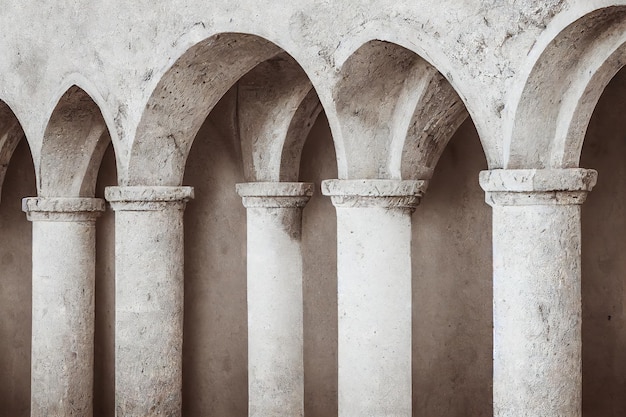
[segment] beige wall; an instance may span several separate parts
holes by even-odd
[[[468,120],[459,130],[443,154],[426,196],[413,217],[414,335],[414,415],[421,417],[478,417],[491,415],[491,212],[477,183],[477,175],[486,165],[474,126]],[[188,416],[242,417],[246,415],[246,340],[245,211],[233,185],[243,180],[239,147],[230,127],[228,94],[201,128],[188,160],[185,184],[196,187],[196,199],[188,205],[186,216],[186,290],[184,356],[184,414]],[[625,415],[626,336],[624,302],[625,247],[626,167],[622,161],[626,151],[626,72],[622,71],[605,92],[589,127],[581,166],[599,169],[599,182],[583,209],[583,340],[585,417],[616,417]],[[0,417],[28,417],[30,365],[30,226],[20,208],[20,197],[34,195],[34,177],[29,151],[23,141],[11,161],[0,204],[0,275]],[[335,215],[331,203],[318,192],[305,209],[303,243],[305,258],[305,381],[307,417],[336,416],[336,338]],[[98,223],[98,260],[96,312],[96,416],[113,417],[114,249],[113,213],[109,211]],[[301,180],[315,182],[336,176],[333,145],[326,119],[321,115],[308,138],[301,166]],[[102,164],[97,191],[101,197],[104,185],[116,184],[114,154],[110,148]]]
[[[425,197],[413,216],[413,317],[414,415],[421,417],[479,417],[492,415],[491,396],[492,349],[491,288],[491,208],[484,203],[484,195],[477,182],[479,170],[486,169],[486,162],[474,127],[469,120],[461,126],[443,154]]]
[[[2,200],[0,206],[0,387],[0,417],[25,417],[29,416],[30,394],[31,304],[31,226],[21,208],[21,198],[36,195],[34,172],[32,161],[26,141],[21,141],[17,148],[9,166],[2,192]]]
[[[624,161],[626,152],[626,71],[622,69],[608,86],[596,109],[588,130],[581,160],[581,167],[593,168],[598,171],[598,183],[582,208],[582,230],[583,346],[583,409],[585,417],[620,417],[626,415],[626,315],[625,309],[626,285],[626,165]]]

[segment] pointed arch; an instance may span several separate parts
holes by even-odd
[[[548,39],[540,39],[537,43],[544,46],[533,54],[536,58],[529,70],[520,95],[511,97],[517,102],[512,103],[513,113],[505,133],[504,154],[504,167],[509,169],[522,168],[569,168],[578,166],[585,133],[593,111],[606,85],[626,63],[626,5],[605,7],[587,12],[557,32],[547,31]]]
[[[94,197],[97,175],[102,158],[107,147],[111,140],[107,124],[99,107],[90,94],[74,83],[63,94],[58,100],[56,105],[49,118],[43,134],[39,158],[36,165],[37,175],[37,186],[39,195],[45,197]]]
[[[316,93],[309,79],[297,62],[285,52],[258,65],[239,80],[237,104],[239,131],[243,157],[244,175],[247,181],[298,181],[301,154],[305,141],[312,126],[322,108]]]
[[[236,33],[217,34],[195,44],[179,57],[159,81],[149,100],[141,117],[131,149],[126,178],[121,180],[127,184],[178,185],[182,183],[186,160],[196,134],[209,113],[225,93],[248,72],[261,63],[275,57],[284,51],[277,45],[256,35]]]
[[[337,140],[345,165],[340,166],[340,178],[425,179],[429,179],[440,155],[454,132],[467,117],[467,112],[460,97],[442,74],[434,67],[414,52],[394,43],[371,39],[353,52],[343,64],[334,96],[340,127]]]
[[[25,134],[21,125],[21,124],[11,109],[5,102],[0,100],[0,190],[1,190],[10,160],[17,146],[22,139],[25,139]]]

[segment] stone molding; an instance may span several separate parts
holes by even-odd
[[[322,194],[330,197],[334,206],[343,208],[370,207],[378,207],[390,209],[403,209],[414,211],[418,205],[428,185],[428,180],[392,180],[378,179],[344,180],[333,179],[322,181]]]
[[[565,169],[515,169],[509,170],[501,169],[481,171],[479,177],[480,185],[486,193],[485,201],[492,206],[556,205],[579,205],[584,203],[588,193],[595,186],[597,178],[597,171],[589,169],[577,168],[567,168]]]
[[[236,184],[236,191],[242,198],[243,205],[247,208],[303,208],[310,199],[313,193],[313,183],[289,182],[251,182]]]
[[[194,198],[194,191],[193,187],[181,186],[124,186],[120,187],[106,187],[105,192],[105,197],[115,211],[158,211],[173,207],[181,210],[185,208],[186,202]]]
[[[22,199],[22,209],[26,214],[28,221],[48,221],[71,222],[84,222],[95,221],[102,213],[105,209],[105,200],[98,198],[64,197],[29,197]]]

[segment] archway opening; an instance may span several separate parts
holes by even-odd
[[[491,210],[484,202],[484,194],[477,182],[479,172],[487,168],[485,153],[480,138],[460,96],[438,69],[412,51],[394,43],[375,40],[364,44],[347,59],[342,68],[340,85],[334,96],[340,119],[343,156],[347,167],[343,173],[348,178],[378,178],[396,180],[429,180],[428,188],[412,218],[412,345],[413,415],[421,417],[440,415],[492,415],[492,319]]]
[[[582,291],[583,313],[582,327],[583,379],[583,413],[584,417],[617,416],[626,414],[626,400],[623,395],[626,385],[624,377],[626,370],[626,289],[624,277],[626,273],[626,261],[624,257],[626,228],[626,167],[623,162],[626,152],[626,121],[623,116],[626,109],[626,69],[621,69],[605,89],[593,113],[585,136],[580,165],[598,170],[598,182],[582,207]]]
[[[475,126],[468,118],[455,133],[441,155],[426,193],[412,217],[413,329],[413,416],[418,417],[453,415],[492,416],[492,411],[492,269],[491,208],[484,203],[484,194],[477,181],[479,172],[488,168]]]
[[[94,417],[113,417],[115,413],[115,219],[114,212],[108,208],[96,222],[96,264],[95,287],[95,320],[94,355]],[[98,171],[95,192],[95,198],[104,198],[105,187],[118,185],[116,157],[113,145],[109,143],[104,153],[100,167]]]
[[[32,228],[21,208],[22,198],[36,194],[35,170],[29,146],[17,121],[6,105],[2,104],[3,116],[6,110],[7,117],[2,117],[0,140],[2,147],[0,151],[3,160],[0,184],[2,188],[2,197],[0,205],[0,227],[3,237],[0,246],[0,354],[0,417],[28,417],[30,413],[31,322],[31,301],[32,291],[31,278]]]
[[[44,130],[38,164],[38,185],[37,196],[45,198],[104,198],[104,187],[117,184],[117,170],[115,152],[109,129],[99,106],[90,93],[76,85],[72,85],[60,96]],[[110,210],[104,212],[96,222],[95,245],[95,276],[86,275],[81,283],[87,294],[93,291],[93,301],[94,311],[79,311],[87,324],[93,320],[93,355],[93,414],[101,417],[114,415],[114,389],[115,303],[114,216]],[[86,255],[87,263],[91,255]]]
[[[246,210],[235,190],[235,184],[245,182],[310,181],[316,183],[316,192],[304,211],[302,240],[304,269],[305,406],[307,415],[326,416],[336,414],[336,301],[336,272],[328,257],[334,258],[335,224],[333,207],[319,193],[319,181],[337,176],[332,138],[313,87],[302,69],[290,56],[274,47],[268,56],[258,56],[258,49],[248,35],[240,35],[244,41],[241,50],[233,53],[235,57],[247,53],[248,67],[244,68],[238,64],[228,68],[230,58],[212,57],[216,61],[203,64],[228,72],[228,77],[206,79],[208,83],[224,82],[213,86],[212,95],[227,87],[224,93],[211,102],[203,101],[190,111],[202,123],[193,137],[184,136],[178,128],[173,127],[175,139],[190,146],[181,183],[195,187],[195,199],[187,205],[185,215],[185,301],[183,340],[183,415],[246,415],[248,406],[246,232]],[[179,99],[187,104],[186,92],[181,89]],[[314,351],[305,347],[315,343]],[[194,76],[202,78],[203,70]],[[247,50],[252,44],[255,51]],[[253,60],[261,61],[252,66]]]

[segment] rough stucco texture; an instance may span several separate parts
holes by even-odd
[[[21,210],[21,197],[36,195],[34,172],[26,141],[22,141],[18,146],[9,167],[2,192],[2,204],[0,204],[0,226],[4,232],[0,243],[0,417],[25,417],[29,415],[30,399],[31,303],[31,224]]]
[[[595,111],[588,129],[581,160],[581,166],[597,169],[598,173],[598,183],[582,207],[582,284],[583,306],[582,338],[583,364],[583,417],[618,417],[626,414],[626,398],[623,394],[626,387],[626,314],[624,307],[626,261],[624,257],[626,228],[626,167],[623,159],[626,154],[626,121],[623,116],[626,109],[626,71],[622,70],[607,87]]]
[[[442,158],[440,168],[413,219],[414,333],[413,342],[414,416],[487,416],[490,412],[490,328],[490,209],[485,204],[476,179],[485,162],[475,131],[469,121],[461,128]],[[185,215],[185,315],[183,357],[183,413],[187,416],[201,415],[230,417],[247,415],[247,354],[245,209],[234,189],[235,183],[243,181],[240,152],[227,121],[228,95],[206,121],[196,139],[187,167],[185,184],[195,186],[196,198],[188,206]],[[305,408],[308,416],[328,417],[337,414],[336,216],[330,200],[318,191],[321,180],[337,177],[332,140],[323,115],[317,121],[305,146],[300,179],[317,183],[317,191],[303,212],[305,385]],[[0,416],[28,417],[29,398],[30,304],[18,300],[30,298],[30,227],[17,201],[14,214],[5,213],[2,219],[12,226],[0,250],[13,253],[20,267],[19,273],[4,275],[9,300],[1,308],[12,313],[2,315],[3,329],[20,335],[14,342],[24,346],[15,350],[1,338],[0,347],[7,351],[0,364],[12,367],[14,378],[2,385],[2,403],[11,408],[0,407]],[[96,282],[95,417],[112,417],[114,412],[113,375],[114,229],[113,214],[110,210],[98,222],[98,258]],[[22,145],[12,161],[4,196],[10,202],[32,194],[32,168],[28,164],[26,148]],[[101,196],[104,186],[115,184],[115,164],[111,147],[107,152],[99,176],[97,196]],[[446,248],[454,248],[455,256],[450,259]],[[19,236],[21,245],[8,244]],[[6,203],[1,206],[7,211],[13,206]]]
[[[419,417],[453,416],[458,417],[491,416],[491,215],[476,177],[486,163],[470,120],[464,123],[443,154],[428,191],[413,216],[413,415]],[[196,186],[196,198],[186,210],[186,264],[183,415],[245,416],[247,411],[247,354],[245,296],[245,210],[233,184],[243,181],[239,150],[223,117],[226,111],[219,106],[206,121],[192,149],[184,184]],[[619,73],[602,98],[589,128],[581,166],[598,169],[600,181],[583,206],[583,404],[585,417],[618,417],[626,412],[624,373],[626,369],[624,329],[623,278],[626,264],[619,259],[623,250],[625,191],[622,158],[624,151],[626,72]],[[20,198],[35,195],[32,164],[24,141],[11,160],[0,207],[0,218],[4,238],[0,243],[2,274],[0,298],[0,417],[28,417],[30,374],[30,226],[20,208]],[[336,324],[335,215],[330,200],[317,192],[307,206],[303,217],[305,362],[305,407],[308,416],[323,417],[336,415]],[[113,417],[113,215],[110,211],[98,221],[98,256],[96,290],[95,416]],[[330,133],[322,115],[315,125],[304,150],[300,180],[316,182],[337,176]],[[115,162],[109,149],[101,169],[97,196],[106,184],[115,184]]]

